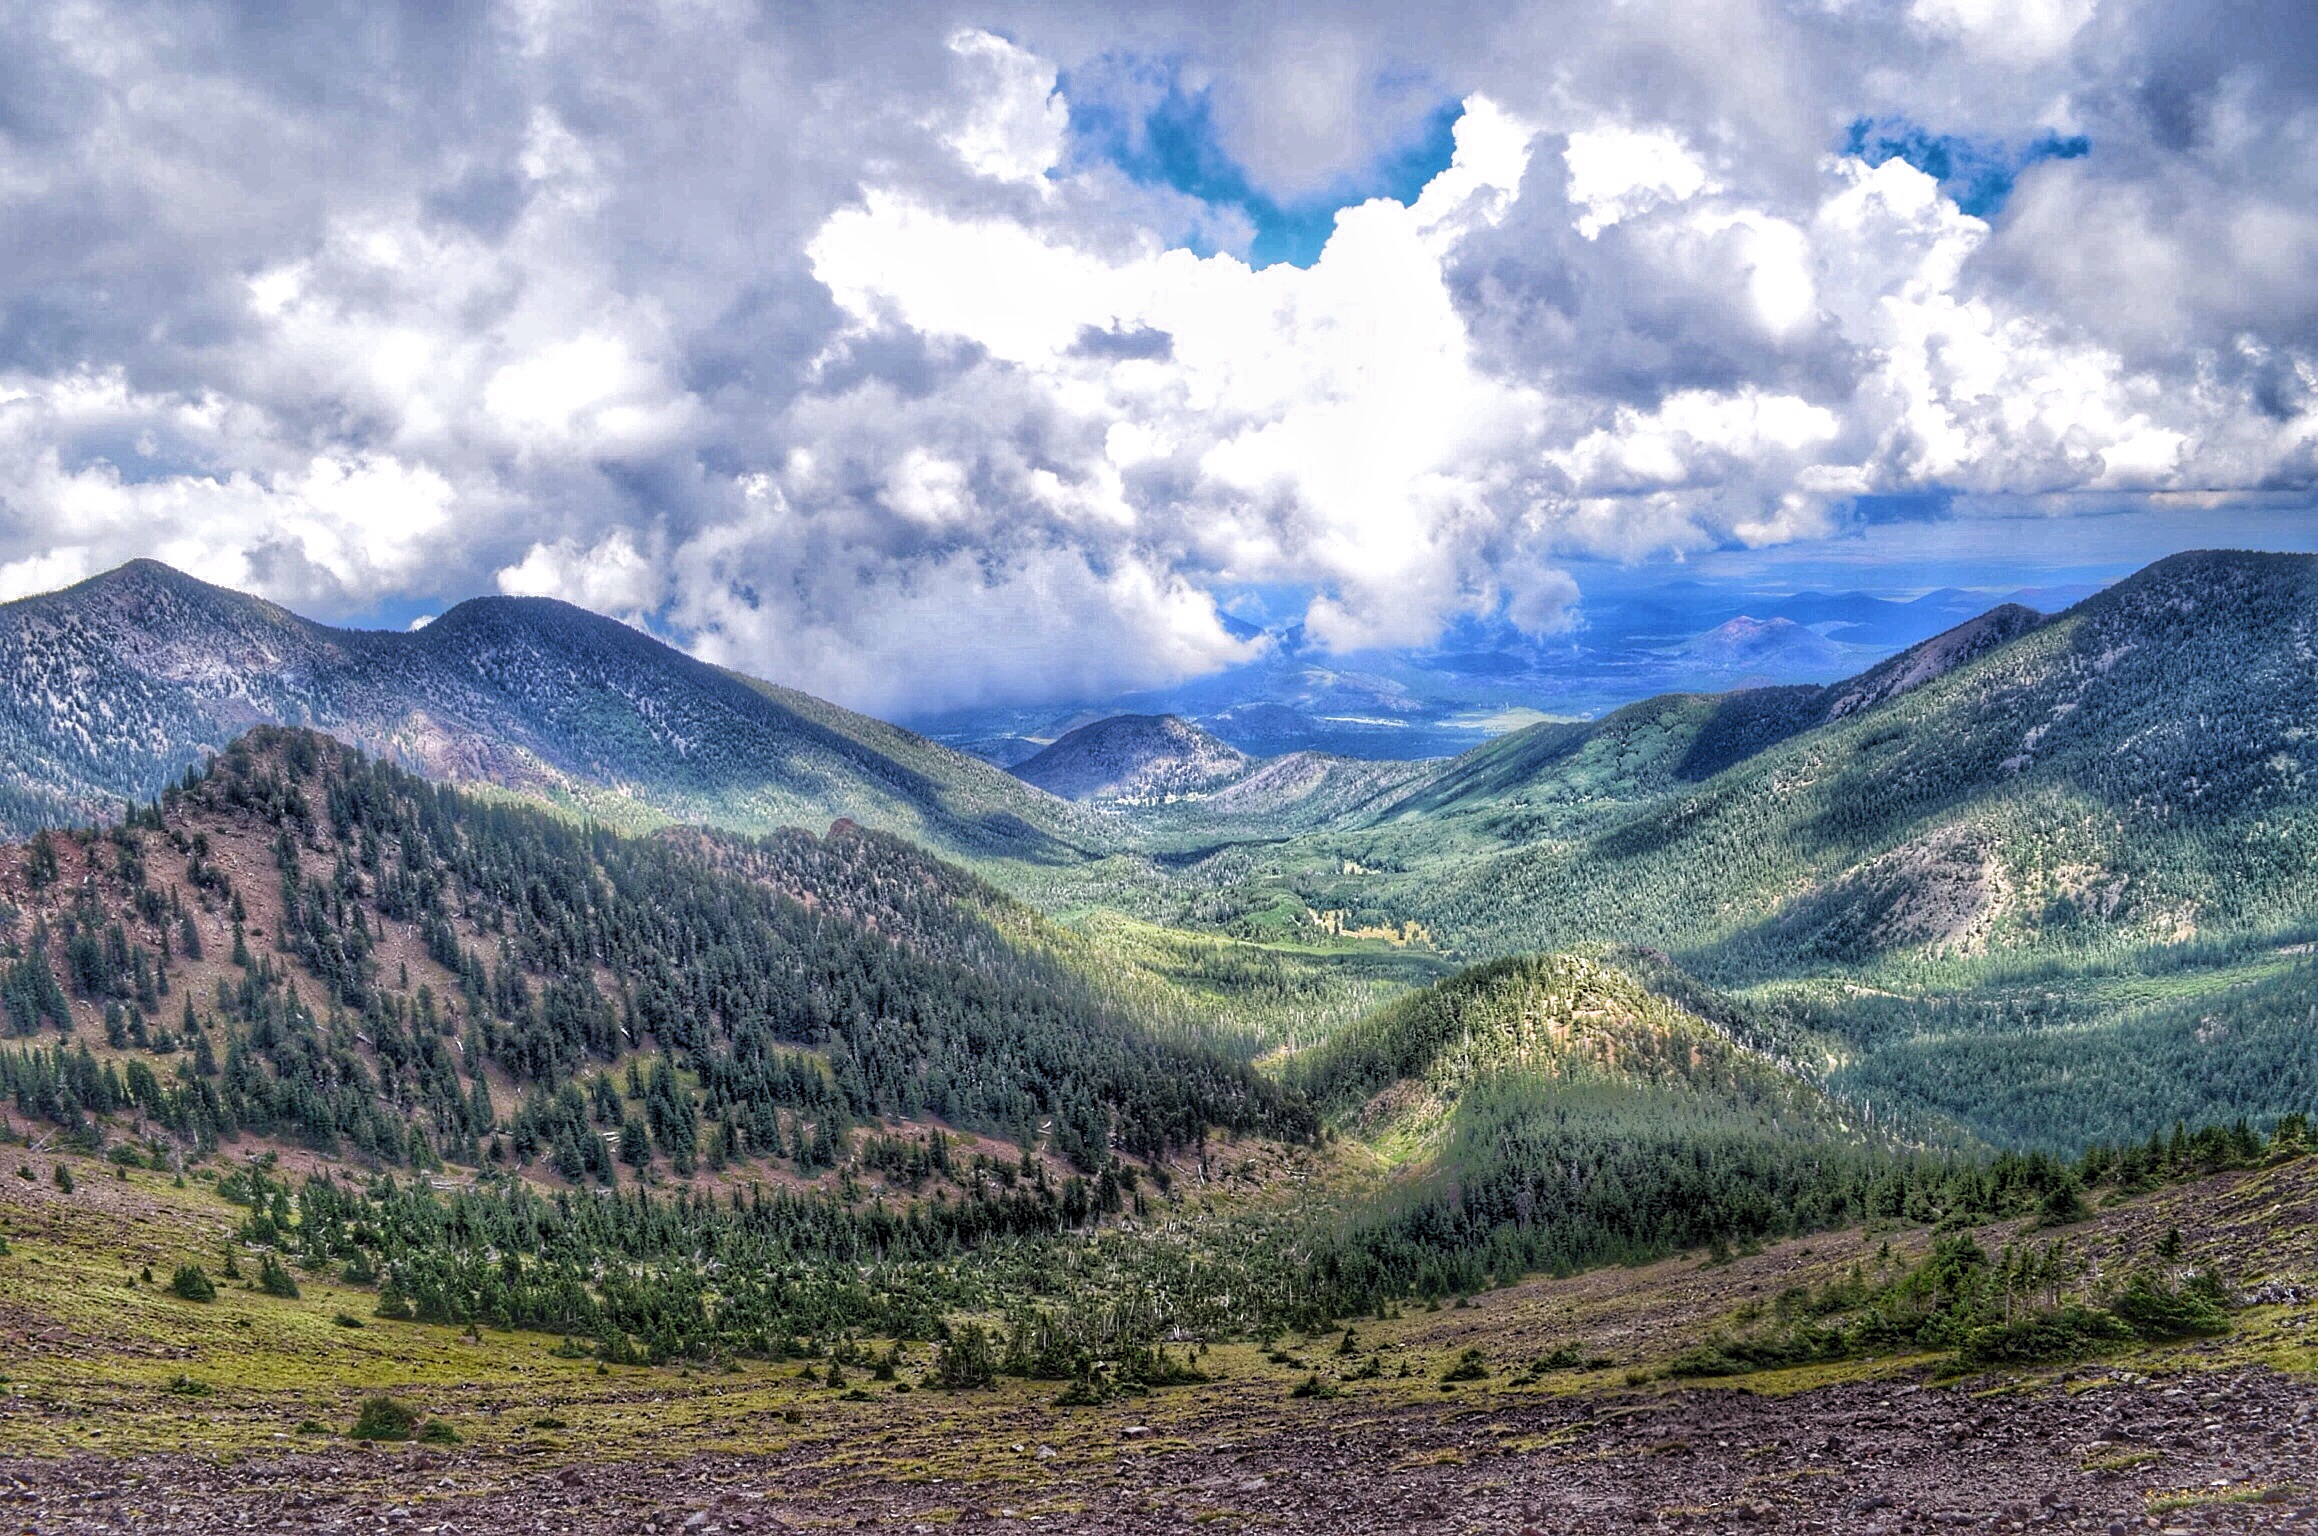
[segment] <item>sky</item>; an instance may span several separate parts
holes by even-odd
[[[2304,0],[1601,0],[1588,4],[746,4],[0,3],[0,599],[54,588],[143,555],[335,622],[406,625],[479,593],[554,595],[643,625],[707,658],[888,715],[1102,700],[1260,663],[1284,625],[1315,654],[1415,651],[1479,623],[1542,641],[1585,632],[1589,598],[1658,580],[1909,592],[2109,577],[2175,547],[2312,547],[2318,528],[2318,17]]]

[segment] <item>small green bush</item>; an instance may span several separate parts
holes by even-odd
[[[259,1288],[267,1295],[288,1299],[297,1299],[302,1293],[293,1275],[275,1254],[269,1253],[263,1257],[259,1279]]]
[[[415,1310],[393,1276],[389,1274],[381,1286],[375,1315],[388,1320],[406,1321],[415,1318]]]
[[[438,1418],[434,1418],[427,1421],[416,1437],[420,1443],[435,1445],[460,1444],[461,1438],[448,1422]]]
[[[406,1441],[410,1439],[418,1423],[418,1413],[407,1405],[387,1396],[376,1396],[363,1401],[350,1434],[353,1439],[375,1441]]]
[[[341,1309],[333,1315],[332,1322],[337,1326],[350,1329],[359,1329],[366,1326],[363,1320]]]
[[[2225,1293],[2216,1276],[2202,1275],[2177,1290],[2146,1272],[2135,1272],[2110,1304],[2110,1310],[2144,1339],[2165,1340],[2222,1334],[2229,1331],[2230,1322],[2220,1302]]]
[[[1119,1394],[1109,1379],[1099,1372],[1091,1372],[1074,1380],[1054,1400],[1054,1406],[1063,1407],[1096,1406],[1110,1401]]]
[[[987,1387],[995,1377],[997,1364],[995,1347],[987,1331],[978,1324],[964,1323],[957,1326],[939,1348],[927,1380],[929,1385],[954,1390]]]
[[[1465,1349],[1440,1379],[1445,1383],[1484,1380],[1488,1375],[1485,1356],[1482,1350],[1476,1347]]]
[[[2071,1305],[2058,1310],[1971,1332],[1958,1352],[1958,1363],[1970,1366],[2017,1365],[2069,1359],[2107,1345],[2132,1341],[2136,1329],[2115,1314]]]
[[[212,1385],[180,1373],[170,1379],[164,1390],[171,1395],[193,1398],[206,1398],[213,1394]]]
[[[2055,1186],[2044,1198],[2040,1206],[2038,1226],[2046,1228],[2073,1225],[2089,1219],[2092,1213],[2084,1200],[2081,1187],[2073,1178]]]
[[[177,1298],[193,1302],[205,1303],[214,1301],[216,1294],[215,1285],[201,1267],[189,1264],[179,1266],[174,1272],[168,1287],[169,1293]]]

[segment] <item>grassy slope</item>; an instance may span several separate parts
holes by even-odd
[[[698,1450],[798,1453],[837,1484],[978,1474],[1031,1514],[1076,1467],[1108,1465],[1126,1424],[1150,1425],[1159,1444],[1241,1439],[1312,1421],[1357,1428],[1378,1413],[1435,1402],[1467,1418],[1578,1393],[1647,1402],[1657,1370],[1706,1337],[1752,1327],[1783,1288],[1834,1282],[1856,1263],[1877,1274],[1923,1253],[1930,1235],[1913,1227],[1817,1234],[1712,1266],[1692,1256],[1517,1284],[1458,1307],[1358,1322],[1360,1354],[1338,1357],[1333,1336],[1285,1340],[1280,1360],[1251,1344],[1214,1345],[1201,1362],[1220,1381],[1088,1411],[1052,1408],[1055,1384],[1013,1381],[964,1399],[927,1391],[855,1401],[796,1379],[796,1367],[746,1363],[728,1374],[559,1359],[547,1337],[390,1322],[369,1316],[370,1294],[308,1273],[297,1301],[226,1286],[208,1307],[176,1301],[137,1277],[191,1259],[216,1268],[241,1212],[194,1179],[185,1190],[144,1169],[121,1178],[92,1159],[11,1150],[0,1155],[0,1331],[9,1343],[0,1432],[17,1453],[197,1451],[231,1459],[288,1448],[309,1419],[342,1436],[362,1396],[389,1391],[449,1420],[466,1440],[456,1459],[523,1453],[545,1462],[674,1456]],[[2183,1229],[2193,1261],[2218,1263],[2239,1280],[2318,1285],[2310,1238],[2318,1231],[2318,1158],[2224,1176],[2116,1203],[2065,1235],[2073,1250],[2113,1271],[2146,1258],[2167,1227]],[[2122,1348],[2103,1358],[2118,1367],[2161,1374],[2253,1364],[2318,1377],[2309,1306],[2271,1304],[2241,1312],[2227,1341]],[[1750,1377],[1751,1389],[1771,1393],[1920,1372],[1925,1361],[1898,1355],[1799,1367]],[[1341,1382],[1339,1401],[1297,1402],[1287,1394],[1307,1373],[1339,1378],[1372,1352],[1387,1367],[1380,1379]],[[1491,1375],[1445,1403],[1434,1381],[1466,1348],[1482,1349]],[[1511,1367],[1567,1345],[1581,1363],[1514,1382]],[[49,1180],[59,1161],[73,1169],[79,1188],[65,1196]],[[1010,1449],[1033,1440],[1058,1448],[1053,1465]],[[922,1372],[929,1352],[921,1345],[905,1355],[904,1380]],[[204,1398],[169,1391],[178,1376],[210,1387]],[[2008,1226],[1979,1234],[1990,1250],[2016,1235]],[[360,1330],[332,1323],[341,1310],[363,1319]]]

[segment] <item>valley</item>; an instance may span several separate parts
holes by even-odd
[[[2301,762],[2317,707],[2318,560],[2221,552],[2176,556],[2058,615],[2000,606],[1837,683],[1643,699],[1590,721],[1534,723],[1449,760],[1248,753],[1173,715],[1119,715],[1069,732],[1007,771],[839,707],[698,663],[614,621],[533,599],[470,602],[407,635],[332,630],[147,563],[0,609],[0,800],[18,838],[0,850],[0,1412],[19,1500],[37,1530],[345,1525],[374,1503],[451,1530],[577,1519],[662,1531],[1030,1519],[1049,1529],[1565,1529],[1575,1520],[1889,1531],[1951,1525],[2262,1524],[2310,1509],[2318,1103],[2318,809]],[[381,1441],[354,1432],[372,1398],[412,1415]]]

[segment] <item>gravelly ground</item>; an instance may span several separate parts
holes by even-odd
[[[981,1480],[934,1483],[907,1467],[827,1451],[562,1464],[473,1451],[331,1449],[225,1466],[197,1457],[0,1459],[0,1530],[46,1533],[113,1531],[657,1532],[717,1536],[727,1532],[843,1528],[945,1529],[954,1524],[1069,1532],[1183,1531],[1545,1533],[1673,1529],[1916,1533],[1947,1529],[2133,1531],[2318,1529],[2318,1383],[2253,1369],[2154,1381],[2102,1379],[2002,1395],[1891,1383],[1847,1384],[1780,1399],[1709,1389],[1584,1400],[1503,1399],[1314,1414],[1235,1435],[1226,1419],[1163,1439],[1127,1426],[1104,1454],[1005,1449]],[[2163,1501],[2186,1494],[2209,1502],[2169,1509]]]

